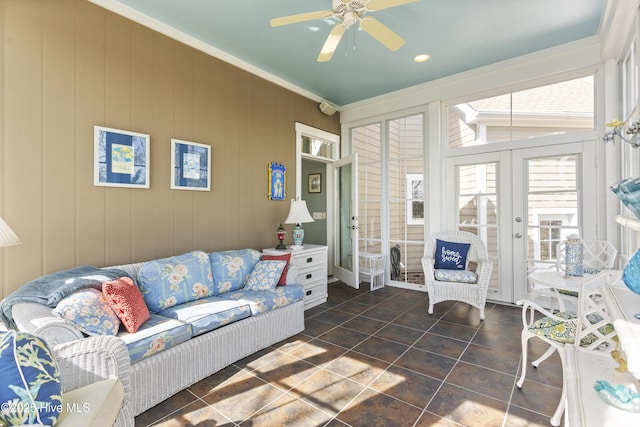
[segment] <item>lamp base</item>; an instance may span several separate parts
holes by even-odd
[[[292,231],[292,236],[294,244],[292,247],[293,248],[299,249],[303,248],[302,244],[304,237],[304,231],[300,226],[300,224],[296,224],[296,226]]]
[[[291,250],[295,250],[304,249],[304,246],[301,244],[297,245],[292,245],[288,247]]]

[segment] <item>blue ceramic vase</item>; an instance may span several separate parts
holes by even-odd
[[[632,291],[637,294],[640,294],[640,250],[637,250],[628,261],[624,268],[623,275],[623,280],[626,286]]]

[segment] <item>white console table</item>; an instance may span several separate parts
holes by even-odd
[[[567,395],[567,405],[565,413],[565,426],[580,427],[599,427],[640,426],[640,414],[619,409],[604,402],[598,395],[593,386],[597,380],[607,380],[613,387],[620,384],[640,390],[640,322],[634,315],[640,312],[640,296],[628,290],[622,282],[601,286],[600,290],[613,323],[627,358],[627,372],[620,372],[615,369],[620,366],[609,353],[592,351],[566,345]]]
[[[305,293],[304,304],[305,302],[305,310],[326,302],[328,297],[327,281],[328,271],[327,246],[308,244],[304,244],[304,248],[300,249],[291,249],[277,250],[274,248],[263,249],[263,253],[267,254],[278,255],[286,253],[291,253],[290,263],[298,268],[298,274],[296,282],[304,287]]]
[[[620,384],[627,386],[638,384],[634,377],[627,372],[621,373],[615,370],[619,365],[614,360],[609,353],[587,350],[579,347],[567,346],[565,360],[567,372],[566,378],[568,383],[567,392],[567,404],[565,412],[565,426],[576,427],[607,427],[640,426],[640,413],[626,411],[615,407],[604,402],[594,389],[595,382],[599,380],[606,380],[613,386]]]

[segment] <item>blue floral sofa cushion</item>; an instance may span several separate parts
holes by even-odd
[[[214,292],[211,268],[208,255],[202,251],[193,251],[182,255],[148,262],[141,268],[138,279],[138,284],[146,305],[151,313],[156,313],[173,306],[211,296]]]
[[[214,290],[213,295],[217,295],[242,288],[244,286],[247,276],[253,271],[254,267],[261,257],[261,253],[254,249],[243,249],[238,250],[213,252],[209,254],[213,276]]]
[[[434,274],[435,280],[440,281],[450,282],[465,283],[473,284],[477,283],[477,275],[473,272],[466,270],[435,269]]]
[[[117,336],[121,338],[126,345],[132,364],[145,358],[188,340],[192,335],[191,325],[182,321],[165,317],[152,313],[150,313],[150,319],[143,324],[136,333],[130,333],[125,330],[121,331]]]
[[[58,366],[56,362],[44,341],[37,337],[27,333],[12,330],[4,334],[0,333],[0,396],[0,425],[29,425],[33,424],[46,425],[54,425],[59,417],[62,407],[62,389]]]
[[[283,307],[287,305],[292,304],[303,299],[305,294],[302,286],[298,285],[288,285],[284,286],[279,286],[273,291],[258,291],[240,290],[229,292],[219,296],[219,298],[237,301],[248,304],[251,310],[251,314],[254,316]]]
[[[238,320],[246,318],[251,315],[250,307],[247,303],[239,301],[224,300],[214,296],[198,300],[185,303],[178,306],[171,307],[159,313],[162,316],[172,318],[189,323],[192,329],[192,337],[215,329]]]

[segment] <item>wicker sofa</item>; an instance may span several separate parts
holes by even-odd
[[[225,283],[226,293],[217,296],[250,304],[250,316],[228,323],[222,322],[219,327],[190,337],[184,341],[146,357],[135,356],[129,345],[132,334],[121,332],[116,335],[87,336],[66,321],[52,314],[52,307],[28,302],[13,305],[12,312],[17,329],[40,336],[47,341],[59,363],[64,391],[75,389],[98,380],[116,377],[122,382],[126,394],[115,426],[134,426],[134,417],[200,380],[209,376],[236,361],[304,330],[304,294],[302,287],[291,283],[297,275],[295,267],[290,265],[286,278],[286,286],[278,286],[275,292],[250,292],[233,286],[229,289],[229,282],[216,277],[216,267],[213,268],[213,283]],[[148,262],[109,267],[121,270],[137,280]],[[286,289],[301,296],[282,303],[282,291]],[[209,254],[221,258],[239,251],[226,251]],[[259,252],[248,249],[240,251],[255,258]],[[243,271],[236,280],[244,282],[248,272]],[[264,306],[265,296],[278,302]]]

